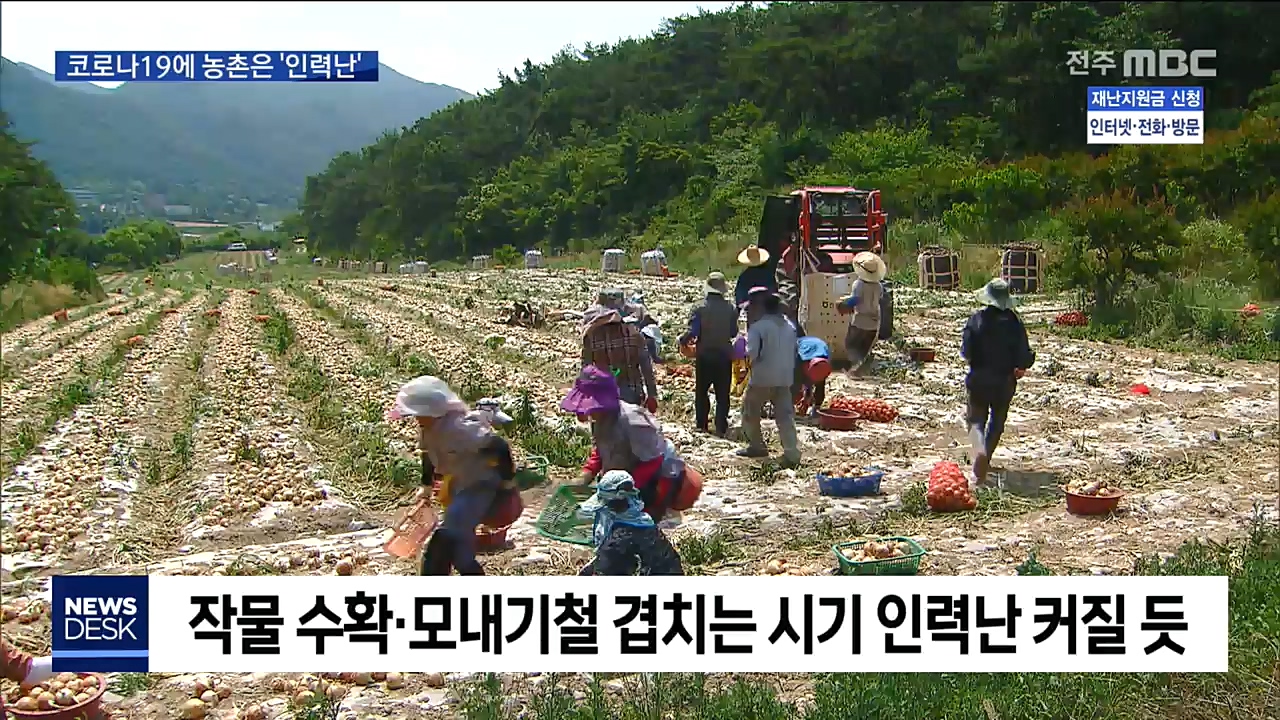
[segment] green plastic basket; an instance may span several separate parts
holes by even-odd
[[[926,552],[920,545],[910,538],[904,537],[876,538],[878,542],[889,541],[906,543],[912,551],[906,556],[861,562],[853,562],[843,555],[842,550],[846,548],[856,549],[872,541],[868,540],[841,543],[831,547],[839,563],[842,575],[914,575],[918,573],[920,562]]]
[[[518,470],[515,475],[515,480],[520,490],[526,490],[545,483],[548,477],[549,463],[547,457],[534,455],[527,458],[525,465]]]
[[[584,486],[559,486],[551,496],[538,518],[535,525],[538,534],[549,539],[577,545],[589,546],[593,544],[592,533],[593,521],[578,518],[577,511],[580,505],[594,494],[594,487]]]

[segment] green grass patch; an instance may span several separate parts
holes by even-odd
[[[1234,718],[1249,720],[1274,718],[1280,650],[1280,526],[1257,521],[1248,537],[1226,546],[1188,541],[1171,559],[1145,558],[1135,563],[1134,574],[1178,576],[1230,575],[1230,671],[1223,674],[1115,673],[921,673],[814,674],[812,703],[803,709],[781,698],[771,684],[735,677],[718,684],[705,674],[643,674],[626,681],[620,692],[606,692],[605,680],[594,674],[576,698],[568,676],[550,675],[534,689],[524,709],[518,709],[496,675],[490,674],[463,689],[460,714],[467,719],[587,720],[693,718],[725,720],[824,720],[920,718],[967,720],[1132,720]],[[1053,574],[1033,557],[1019,569],[1020,576]]]

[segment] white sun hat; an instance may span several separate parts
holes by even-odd
[[[387,419],[394,420],[411,417],[423,417],[438,418],[455,411],[468,411],[468,407],[449,387],[444,381],[436,377],[424,375],[416,378],[407,383],[399,390],[392,407],[386,414]]]

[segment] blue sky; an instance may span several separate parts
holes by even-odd
[[[496,87],[499,70],[510,73],[527,59],[544,63],[562,48],[650,35],[667,18],[730,7],[729,2],[383,2],[0,2],[0,53],[7,58],[53,72],[56,50],[378,50],[381,62],[417,80],[446,84],[474,93]]]

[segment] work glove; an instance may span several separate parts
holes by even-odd
[[[651,397],[647,397],[644,404],[647,410],[652,413],[656,413],[658,409],[658,403],[656,397],[649,396]]]

